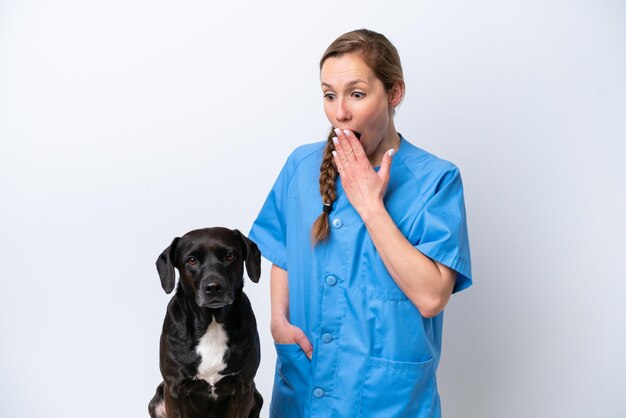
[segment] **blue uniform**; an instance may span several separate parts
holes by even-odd
[[[435,373],[440,359],[443,313],[431,318],[424,318],[396,284],[387,271],[360,217],[345,196],[339,177],[337,181],[337,198],[330,213],[331,233],[328,241],[312,246],[310,235],[312,225],[323,210],[318,181],[325,142],[300,146],[290,155],[249,234],[267,259],[288,272],[290,322],[303,330],[314,346],[311,362],[296,344],[276,344],[277,360],[274,386],[269,417],[284,418],[313,417],[373,417],[390,418],[441,417]],[[461,177],[456,166],[416,147],[401,137],[400,147],[393,159],[389,184],[384,200],[386,209],[405,237],[423,254],[457,271],[454,293],[471,286],[471,266]]]

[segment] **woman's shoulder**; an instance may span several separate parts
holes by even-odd
[[[438,178],[442,176],[453,174],[457,174],[459,170],[455,164],[434,154],[416,146],[403,137],[402,149],[397,155],[402,161],[408,170],[418,179],[423,179],[424,176]]]
[[[302,160],[312,156],[313,155],[323,153],[324,148],[326,144],[326,141],[320,141],[316,142],[308,143],[300,145],[293,150],[289,158],[293,158],[297,160]]]
[[[294,170],[303,164],[316,166],[318,170],[320,165],[326,141],[319,141],[321,142],[316,142],[304,144],[297,147],[292,151],[288,157],[286,165],[291,169]]]

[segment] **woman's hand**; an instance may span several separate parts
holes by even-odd
[[[395,150],[392,149],[384,153],[378,173],[374,170],[360,142],[351,131],[335,129],[337,139],[332,138],[335,144],[334,158],[347,198],[364,221],[371,214],[384,208],[383,199],[389,182],[392,159]]]
[[[275,343],[280,344],[298,344],[310,361],[312,357],[313,347],[305,334],[301,329],[291,324],[284,316],[279,319],[272,318],[270,329]]]

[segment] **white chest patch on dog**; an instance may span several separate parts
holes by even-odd
[[[210,384],[213,398],[218,398],[214,391],[214,386],[224,375],[219,374],[227,367],[224,359],[227,349],[228,336],[221,325],[215,321],[214,316],[212,321],[205,333],[200,339],[196,351],[201,358],[200,364],[198,368],[196,379],[200,379],[204,380]]]

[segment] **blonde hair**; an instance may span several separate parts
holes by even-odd
[[[404,83],[403,73],[399,55],[392,43],[383,35],[367,29],[360,29],[343,34],[330,44],[324,53],[320,61],[320,72],[327,58],[340,57],[347,54],[357,54],[372,70],[376,76],[383,84],[386,91],[390,92],[394,85],[398,82]],[[332,139],[335,135],[331,126],[320,169],[319,184],[323,204],[327,207],[312,225],[311,237],[314,244],[327,240],[330,234],[329,212],[336,198],[336,188],[335,184],[338,173],[332,153],[334,146]]]

